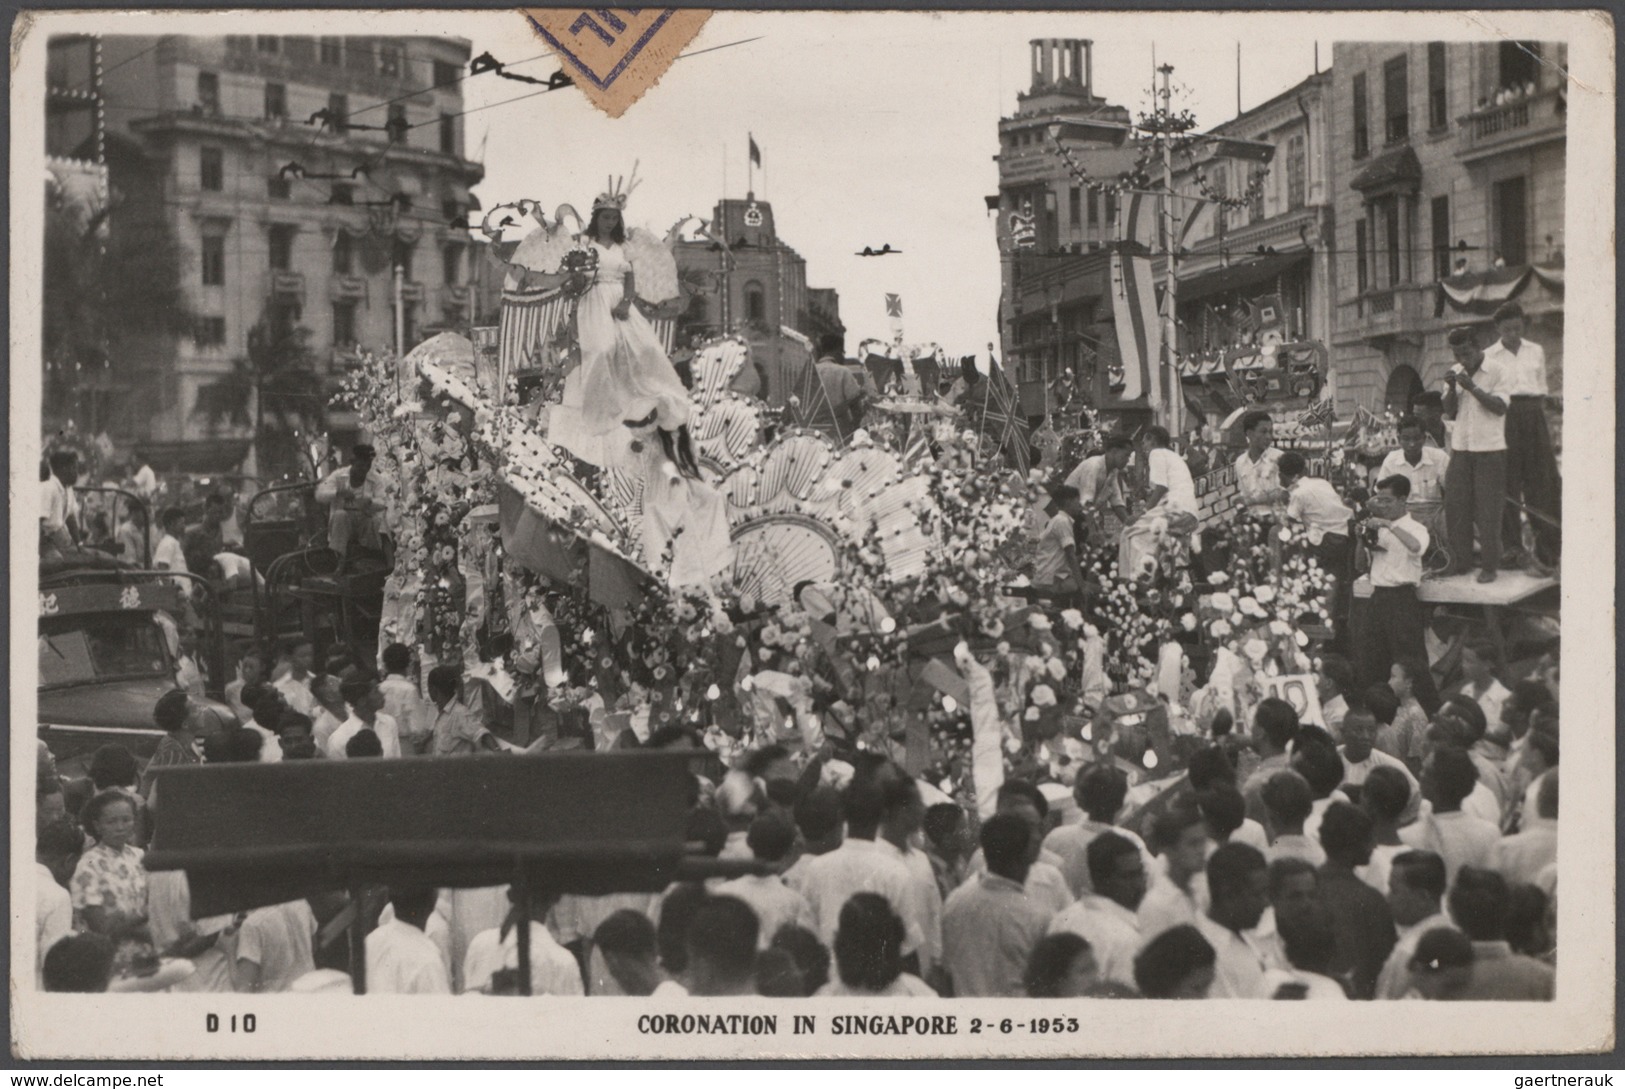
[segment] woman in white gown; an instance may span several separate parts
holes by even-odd
[[[674,432],[687,425],[692,408],[688,394],[651,325],[633,303],[637,293],[633,266],[624,249],[626,239],[621,210],[625,195],[604,194],[594,204],[591,222],[582,237],[596,257],[591,283],[577,301],[575,316],[580,363],[566,378],[561,402],[549,410],[548,439],[585,461],[602,467],[625,468],[627,411],[634,402],[654,402],[662,429]]]

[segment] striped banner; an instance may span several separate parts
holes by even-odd
[[[538,369],[545,360],[545,347],[555,335],[561,322],[568,319],[573,301],[560,287],[535,291],[507,290],[503,293],[498,339],[498,355],[501,379],[505,386],[507,377],[521,371]],[[673,351],[676,327],[675,317],[651,319],[651,325],[668,358]]]
[[[1113,315],[1117,338],[1120,364],[1124,374],[1123,399],[1147,398],[1154,412],[1159,411],[1163,400],[1162,382],[1154,381],[1161,352],[1161,325],[1157,312],[1150,258],[1114,252],[1111,257]]]

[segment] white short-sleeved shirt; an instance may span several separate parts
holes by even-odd
[[[559,944],[542,924],[530,922],[531,987],[533,995],[584,996],[584,988],[579,966],[573,954]],[[503,939],[499,929],[488,930],[475,936],[469,944],[462,971],[464,993],[484,990],[497,970],[518,968],[518,932],[516,927]]]
[[[1409,505],[1442,503],[1449,456],[1444,450],[1435,447],[1423,446],[1419,463],[1412,465],[1401,448],[1391,451],[1380,466],[1377,476],[1378,481],[1397,475],[1406,477],[1410,485]]]
[[[1504,396],[1547,396],[1549,392],[1544,351],[1541,346],[1527,339],[1521,339],[1518,350],[1513,353],[1500,339],[1484,350],[1486,361],[1494,361],[1501,370],[1505,379],[1505,386],[1499,390]]]
[[[352,714],[328,738],[324,747],[325,754],[329,759],[342,760],[347,758],[346,747],[350,739],[366,728],[366,724]],[[398,726],[390,716],[383,712],[378,712],[372,728],[379,738],[385,758],[397,758],[401,756]]]
[[[314,970],[313,941],[318,928],[316,919],[305,899],[255,909],[248,914],[238,934],[235,955],[237,961],[250,961],[259,966],[259,993],[280,993],[288,990],[293,981]]]
[[[1239,497],[1253,513],[1263,514],[1271,512],[1276,506],[1275,496],[1281,489],[1279,461],[1283,451],[1272,446],[1265,449],[1260,457],[1255,461],[1249,452],[1243,452],[1235,461],[1234,468]]]
[[[36,926],[38,979],[43,989],[43,962],[46,954],[55,943],[71,934],[73,927],[73,908],[69,892],[58,883],[49,868],[36,862]]]
[[[793,924],[812,930],[814,925],[811,909],[806,900],[800,893],[786,886],[778,875],[746,875],[723,883],[714,890],[715,895],[736,897],[750,906],[759,920],[758,949],[764,951],[782,926]]]
[[[181,543],[175,536],[166,533],[160,540],[153,554],[152,561],[156,569],[187,573],[189,570]],[[173,580],[183,591],[189,588],[189,580],[181,577]]]
[[[1451,435],[1452,451],[1476,453],[1505,451],[1506,447],[1504,415],[1497,415],[1484,406],[1472,393],[1458,387],[1457,396],[1457,414]],[[1475,386],[1484,393],[1506,397],[1509,380],[1500,364],[1487,355],[1473,378]]]
[[[441,951],[425,932],[407,923],[391,918],[374,929],[366,938],[366,990],[370,994],[451,994],[449,977]]]
[[[1320,544],[1326,533],[1347,534],[1352,513],[1329,482],[1321,478],[1301,477],[1291,486],[1287,509],[1288,518],[1303,523],[1312,544]]]
[[[1371,582],[1374,587],[1388,588],[1406,585],[1415,586],[1421,582],[1423,571],[1423,558],[1430,541],[1430,534],[1421,524],[1408,515],[1394,521],[1392,527],[1378,527],[1378,543],[1383,547],[1371,549]],[[1393,533],[1393,529],[1401,530],[1418,543],[1418,547],[1414,552],[1407,549]]]
[[[1073,519],[1065,511],[1059,511],[1053,516],[1038,540],[1033,572],[1033,582],[1040,586],[1054,586],[1070,574],[1066,557],[1068,549],[1075,549],[1075,529]]]
[[[832,948],[841,909],[852,895],[861,892],[873,892],[883,896],[906,925],[906,934],[903,950],[905,954],[917,950],[923,941],[923,928],[914,916],[909,873],[905,865],[893,855],[882,851],[873,841],[848,838],[836,850],[810,859],[799,887],[812,910],[820,940]]]
[[[1149,483],[1154,487],[1161,486],[1168,490],[1158,506],[1171,511],[1181,511],[1196,516],[1198,509],[1193,477],[1184,459],[1170,449],[1163,447],[1152,448],[1148,457],[1148,471]]]

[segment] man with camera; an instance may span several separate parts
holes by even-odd
[[[1423,570],[1423,557],[1429,545],[1429,531],[1406,510],[1411,491],[1409,478],[1395,473],[1379,480],[1367,505],[1368,515],[1360,524],[1360,539],[1369,553],[1372,594],[1364,616],[1364,630],[1358,642],[1363,660],[1362,675],[1369,678],[1387,678],[1395,660],[1428,660],[1424,638],[1426,616],[1417,593]],[[1422,682],[1431,686],[1430,674]]]
[[[1475,525],[1479,547],[1479,583],[1495,582],[1502,553],[1502,511],[1506,498],[1507,447],[1504,423],[1509,401],[1500,393],[1508,382],[1501,366],[1476,346],[1470,329],[1460,326],[1449,333],[1449,343],[1457,362],[1446,375],[1445,412],[1457,420],[1451,434],[1452,452],[1445,487],[1446,521],[1452,565],[1448,574],[1465,573],[1472,565]]]

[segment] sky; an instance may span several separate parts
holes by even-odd
[[[475,190],[485,207],[529,197],[551,209],[564,202],[585,211],[610,174],[628,174],[636,161],[641,182],[626,211],[629,223],[663,232],[685,213],[708,217],[717,197],[746,195],[748,134],[753,134],[764,162],[753,178],[756,196],[773,204],[780,237],[806,259],[809,285],[837,288],[849,345],[871,334],[890,338],[883,295],[903,297],[905,338],[969,354],[995,338],[1000,264],[984,197],[997,192],[997,121],[1016,109],[1016,93],[1030,86],[1029,38],[1092,38],[1095,93],[1134,112],[1149,109],[1153,62],[1174,64],[1174,108],[1190,108],[1204,128],[1229,119],[1237,112],[1237,37],[1246,34],[1241,56],[1241,103],[1250,109],[1314,72],[1316,42],[1304,24],[1250,22],[1235,15],[1114,16],[1096,13],[773,13],[717,12],[656,87],[619,119],[608,119],[573,89],[497,106],[528,91],[525,85],[485,75],[465,82],[467,155],[484,160],[487,177]],[[475,56],[486,51],[509,65],[547,52],[518,15],[490,13],[468,21]],[[513,70],[545,79],[559,63],[546,55]],[[854,252],[887,243],[903,255],[861,259]],[[1320,64],[1330,67],[1331,41],[1319,42]]]

